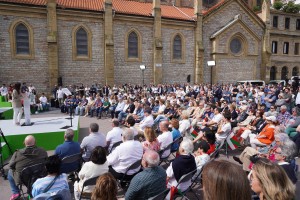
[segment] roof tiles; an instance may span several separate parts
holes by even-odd
[[[146,3],[128,0],[113,0],[113,9],[118,13],[123,14],[127,14],[143,16],[152,16],[152,3]],[[57,0],[57,6],[63,8],[67,8],[84,10],[99,11],[104,11],[104,0]],[[162,18],[176,19],[180,20],[193,21],[195,20],[194,12],[194,8],[187,8],[164,5],[161,5],[161,12]],[[43,6],[47,5],[47,0],[0,0],[0,2],[6,2],[24,4]],[[202,12],[205,16],[210,13],[210,12],[224,4],[225,0],[223,0],[208,10]]]

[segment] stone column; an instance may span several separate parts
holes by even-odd
[[[114,49],[113,30],[113,15],[112,4],[112,0],[105,0],[104,22],[105,24],[104,30],[105,38],[104,46],[105,64],[105,84],[112,85],[114,84]]]
[[[154,74],[153,80],[154,78],[154,84],[158,84],[162,83],[162,76],[163,72],[162,67],[162,42],[161,23],[161,13],[160,0],[153,0],[153,7],[154,25],[154,29],[153,48],[154,54],[153,67],[154,71],[153,76]]]
[[[51,95],[51,90],[54,86],[58,84],[59,71],[58,62],[58,54],[57,33],[57,25],[56,0],[48,0],[47,3],[47,29],[48,35],[47,33],[48,53],[48,59],[49,79],[49,84],[47,90]]]
[[[195,59],[196,57],[195,64],[195,74],[194,81],[195,83],[199,83],[203,82],[204,61],[204,52],[202,36],[202,22],[203,18],[202,13],[202,0],[195,0],[194,11],[195,14],[197,18],[196,26],[195,31]]]
[[[261,79],[266,81],[267,82],[271,81],[270,80],[271,58],[270,60],[271,55],[270,42],[270,5],[271,7],[269,0],[264,0],[263,4],[262,5],[262,19],[265,23],[266,25],[262,43],[263,43],[262,51],[261,74]]]

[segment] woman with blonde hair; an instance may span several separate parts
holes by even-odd
[[[154,131],[153,128],[149,127],[146,127],[144,131],[144,134],[146,141],[142,142],[142,144],[144,152],[147,150],[151,150],[158,151],[160,150],[160,144]]]
[[[92,193],[91,200],[117,200],[117,192],[118,188],[117,187],[117,183],[114,177],[109,173],[106,173],[102,175],[97,179],[96,185]]]
[[[191,125],[189,120],[190,114],[191,113],[187,110],[183,110],[181,114],[181,121],[179,123],[179,130],[182,136],[189,136],[191,135],[188,135],[188,131]]]
[[[253,166],[252,171],[249,175],[250,185],[251,183],[251,189],[258,195],[260,200],[291,200],[295,199],[295,187],[281,166],[272,162],[267,159],[263,158],[259,158]]]

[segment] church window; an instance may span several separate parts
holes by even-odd
[[[73,53],[72,51],[73,56],[73,60],[88,61],[92,59],[92,34],[89,28],[83,25],[77,25],[77,26],[73,28],[72,38],[73,48]]]
[[[182,59],[182,40],[180,36],[178,35],[176,35],[173,42],[173,59]]]
[[[128,36],[128,58],[138,58],[139,55],[137,54],[139,53],[138,50],[138,36],[133,30]]]
[[[11,24],[9,31],[10,33],[10,41],[12,58],[23,59],[33,59],[34,57],[34,52],[33,31],[31,26],[24,20],[17,20]]]
[[[239,38],[235,38],[231,40],[230,45],[230,49],[233,54],[239,54],[242,50],[242,43],[240,39]]]

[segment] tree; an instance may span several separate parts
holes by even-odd
[[[292,1],[289,1],[288,3],[284,5],[282,9],[284,12],[291,13],[299,13],[300,9],[300,4],[296,4]]]

